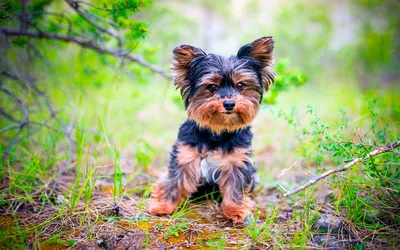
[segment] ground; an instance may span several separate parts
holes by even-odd
[[[18,206],[16,214],[9,208],[1,208],[0,226],[2,230],[2,248],[11,249],[19,243],[33,249],[195,249],[267,249],[320,248],[337,249],[350,248],[358,244],[362,235],[336,211],[335,207],[327,201],[331,192],[328,185],[321,184],[315,191],[317,199],[306,202],[302,199],[282,198],[282,190],[274,186],[259,185],[253,196],[258,205],[253,217],[248,219],[246,223],[232,223],[221,216],[218,199],[210,197],[184,203],[173,216],[153,216],[145,212],[146,198],[153,182],[165,172],[150,167],[139,175],[132,174],[132,162],[129,155],[121,158],[123,178],[130,181],[121,188],[122,197],[114,199],[115,185],[113,175],[116,167],[112,163],[99,167],[98,180],[94,187],[92,198],[88,203],[80,201],[71,209],[73,186],[76,179],[76,170],[72,169],[62,177],[55,193],[48,195],[49,203],[41,202],[42,197],[32,197],[26,202],[18,201],[14,206]],[[293,179],[299,183],[306,180],[304,173],[293,171],[289,174],[272,168],[270,174],[280,176],[282,183]],[[255,160],[260,167],[266,159],[274,162],[274,149],[269,148],[256,153]],[[380,242],[370,242],[375,246]]]
[[[13,214],[3,211],[0,223],[2,231],[9,231],[7,237],[15,237],[28,242],[28,248],[51,249],[61,249],[74,248],[89,249],[212,249],[252,249],[291,248],[295,247],[294,238],[303,236],[295,234],[302,231],[307,219],[292,213],[300,213],[305,209],[301,203],[295,203],[281,199],[279,190],[272,188],[258,191],[258,202],[259,206],[255,214],[254,221],[250,220],[245,224],[239,223],[235,224],[223,218],[217,202],[212,200],[206,200],[198,202],[191,202],[180,208],[177,213],[172,216],[152,216],[142,210],[144,202],[142,192],[136,192],[125,195],[117,202],[113,202],[112,186],[97,186],[94,195],[95,199],[88,206],[78,205],[72,213],[67,212],[60,214],[57,208],[49,206],[41,208],[39,204],[20,208],[18,213]],[[341,225],[329,234],[331,238],[340,239],[347,247],[353,240],[346,223],[339,220]],[[306,244],[311,248],[324,246],[326,239],[325,233],[319,234],[317,229],[306,233],[314,235]],[[318,207],[313,207],[315,220],[319,213],[334,214],[332,207],[328,204]],[[57,196],[60,207],[66,201],[62,194]],[[336,241],[332,243],[328,239],[328,244],[340,246]],[[134,188],[134,185],[126,188]]]

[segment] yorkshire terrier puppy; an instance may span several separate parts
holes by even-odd
[[[241,47],[235,56],[225,57],[213,54],[207,54],[201,49],[187,45],[181,45],[173,50],[172,70],[174,78],[174,85],[180,90],[188,116],[187,120],[180,127],[177,140],[173,146],[170,155],[168,178],[157,185],[153,190],[148,206],[148,211],[153,214],[172,214],[182,200],[196,192],[203,185],[217,185],[222,196],[221,209],[223,216],[236,222],[243,221],[251,213],[254,203],[249,196],[254,183],[254,175],[255,171],[251,157],[251,144],[253,135],[250,129],[250,124],[258,113],[263,94],[274,81],[273,56],[274,40],[270,37],[263,37]]]

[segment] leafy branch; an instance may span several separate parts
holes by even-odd
[[[15,19],[26,28],[8,27],[0,27],[0,34],[9,37],[15,37],[51,40],[76,44],[84,48],[90,49],[102,54],[107,54],[119,59],[123,59],[137,63],[166,78],[171,80],[171,75],[160,67],[152,64],[146,60],[141,56],[132,54],[125,44],[140,39],[138,38],[144,37],[147,30],[142,27],[140,23],[130,20],[118,18],[111,22],[116,29],[112,28],[108,28],[95,20],[102,20],[108,24],[111,23],[95,13],[83,8],[84,4],[95,8],[95,5],[84,1],[68,0],[63,1],[80,17],[86,22],[86,24],[74,29],[73,24],[72,15],[67,15],[61,12],[60,13],[54,12],[50,13],[45,11],[39,12],[42,16],[58,16],[68,22],[68,32],[66,36],[62,31],[56,32],[50,32],[48,26],[46,31],[34,17],[38,15],[38,11],[26,11],[25,7],[23,11],[18,12],[15,6],[7,0],[7,3],[1,6],[1,16],[2,22],[10,22]],[[117,4],[117,8],[110,9],[97,7],[96,9],[108,10],[111,14],[116,11],[125,11],[132,10],[132,12],[136,11],[143,5],[145,1],[126,1],[131,3],[127,4],[121,3]],[[110,39],[115,39],[118,45],[118,49],[112,49],[103,44]],[[85,37],[85,32],[81,32],[82,26],[87,30],[94,30],[90,32],[91,38],[89,39]],[[77,35],[69,35],[73,33]],[[32,9],[37,9],[33,6]]]
[[[46,32],[27,31],[23,31],[6,28],[0,28],[0,33],[1,33],[7,36],[17,36],[22,37],[27,36],[33,38],[39,38],[43,39],[56,40],[65,42],[69,42],[77,44],[85,48],[91,49],[102,54],[108,54],[113,56],[117,58],[123,58],[129,60],[129,61],[138,63],[154,72],[159,74],[168,79],[172,77],[171,75],[160,68],[147,62],[143,57],[136,55],[131,54],[128,52],[118,51],[114,51],[107,48],[99,46],[92,42],[87,40],[82,39],[81,37],[71,36],[61,34]]]

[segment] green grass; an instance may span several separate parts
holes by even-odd
[[[265,221],[258,223],[259,216],[258,218],[257,213],[258,212],[255,212],[255,216],[249,222],[246,226],[245,229],[245,233],[251,238],[254,243],[256,243],[261,240],[262,241],[268,241],[271,237],[272,230],[273,226],[273,223],[276,222],[277,218],[277,211],[278,207],[277,206],[273,208],[272,209],[272,210],[266,217]]]
[[[9,177],[7,189],[2,191],[2,205],[16,209],[31,204],[38,204],[38,213],[45,213],[49,203],[57,213],[33,226],[35,246],[47,243],[74,245],[77,239],[71,236],[69,229],[62,230],[47,239],[40,236],[42,231],[54,222],[76,218],[76,224],[85,227],[85,234],[88,240],[95,240],[99,229],[96,225],[100,220],[112,226],[127,220],[124,216],[104,215],[100,207],[92,208],[98,197],[98,183],[108,181],[112,200],[123,206],[125,200],[134,201],[134,208],[141,213],[145,213],[144,208],[151,189],[149,182],[157,180],[149,178],[147,173],[165,167],[168,150],[174,139],[179,123],[183,121],[184,113],[173,105],[173,89],[168,89],[164,108],[156,112],[156,103],[149,102],[137,110],[125,107],[119,104],[129,90],[137,87],[120,84],[120,92],[109,94],[110,101],[98,106],[99,111],[112,104],[105,113],[94,114],[83,112],[90,109],[90,102],[81,102],[79,122],[82,126],[76,133],[77,151],[74,162],[65,175],[73,177],[73,182],[63,182],[67,187],[64,200],[58,205],[54,196],[46,193],[46,187],[55,175],[56,164],[66,159],[61,150],[66,144],[58,134],[42,131],[35,138],[41,142],[42,151],[36,151],[34,143],[28,142],[17,145],[11,158],[1,164],[2,174]],[[311,106],[295,108],[285,105],[263,109],[255,123],[255,154],[261,178],[259,200],[266,194],[264,190],[279,184],[287,189],[299,185],[299,181],[292,181],[290,173],[299,170],[312,174],[339,165],[347,158],[365,154],[370,149],[349,145],[345,140],[353,140],[355,125],[363,129],[363,139],[376,138],[382,144],[394,139],[397,132],[393,127],[396,123],[387,122],[385,107],[371,106],[370,99],[361,99],[366,105],[353,110],[352,104],[344,102],[340,104],[346,112],[324,114],[321,104],[316,109]],[[264,219],[259,219],[259,212],[238,234],[222,230],[216,233],[204,236],[208,240],[198,239],[196,244],[205,248],[221,249],[235,242],[246,248],[251,246],[308,247],[314,232],[311,227],[318,216],[320,203],[317,194],[318,186],[314,186],[291,198],[294,202],[280,200],[294,207],[284,222],[280,220],[282,206],[271,203],[259,203],[260,208],[268,210]],[[345,217],[358,230],[376,231],[376,237],[385,237],[380,231],[393,235],[394,230],[379,222],[376,203],[368,197],[374,194],[369,189],[386,194],[399,195],[396,186],[390,187],[397,172],[388,170],[383,163],[399,161],[396,155],[388,154],[365,166],[361,165],[323,183],[335,192],[330,195],[333,212]],[[145,246],[149,247],[157,231],[161,231],[167,240],[182,234],[188,236],[196,226],[196,218],[199,209],[211,209],[206,202],[191,201],[184,199],[173,215],[169,216],[164,223],[156,222],[152,228],[142,229],[145,234]],[[32,238],[32,228],[17,223],[12,227],[8,228],[3,235],[13,246],[22,246]],[[166,123],[154,123],[154,115],[162,117],[166,108],[171,116],[183,117]],[[128,123],[135,117],[136,122],[132,122],[132,129],[122,130],[116,124]],[[100,128],[100,133],[87,132],[88,128]],[[219,200],[210,193],[208,197],[213,203]],[[285,167],[287,170],[280,179],[275,179]],[[109,92],[99,88],[99,95],[112,92],[113,86]],[[150,217],[146,223],[153,223],[157,217]],[[288,98],[292,93],[286,93],[278,98]],[[270,121],[267,127],[260,121]],[[362,167],[367,175],[359,174]],[[380,179],[376,171],[385,176]],[[328,108],[329,100],[323,104]],[[276,137],[283,136],[277,143]],[[146,116],[151,109],[152,116]],[[389,239],[389,244],[396,244]],[[216,214],[220,211],[210,210]],[[209,224],[214,228],[217,224]]]

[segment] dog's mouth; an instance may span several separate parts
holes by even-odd
[[[233,114],[233,111],[226,111],[222,113],[226,114],[230,115]]]

